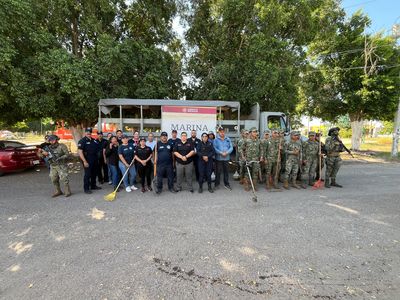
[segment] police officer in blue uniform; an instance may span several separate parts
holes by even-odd
[[[199,178],[198,180],[199,184],[199,188],[198,192],[201,193],[203,192],[203,181],[207,181],[208,186],[208,190],[211,194],[214,192],[211,185],[212,179],[211,181],[211,176],[213,168],[213,159],[215,155],[215,150],[212,143],[208,140],[208,136],[205,131],[201,136],[202,140],[197,146],[198,165],[199,173]]]
[[[100,147],[99,142],[91,137],[92,129],[87,127],[85,130],[85,136],[78,143],[78,150],[79,156],[83,164],[84,168],[84,192],[91,195],[92,191],[90,190],[98,190],[102,188],[97,186],[96,185],[96,179],[98,171],[99,166],[98,157],[99,149]]]
[[[168,136],[167,132],[162,132],[160,137],[161,141],[157,142],[156,148],[157,154],[156,164],[157,168],[156,170],[157,180],[157,188],[156,193],[159,194],[161,193],[163,184],[163,177],[166,175],[168,179],[168,188],[170,192],[175,193],[177,192],[174,187],[173,183],[174,181],[173,164],[173,160],[172,153],[173,149],[172,145],[168,141]]]

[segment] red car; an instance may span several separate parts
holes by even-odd
[[[0,140],[0,177],[5,173],[26,169],[42,163],[38,155],[37,148],[34,146],[29,146],[17,141],[12,141]]]

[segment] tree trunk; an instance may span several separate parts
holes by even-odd
[[[359,151],[361,147],[361,143],[363,131],[363,126],[364,120],[359,116],[354,116],[350,115],[351,127],[352,130],[351,145],[352,150]]]
[[[79,141],[83,136],[84,126],[81,124],[75,124],[77,125],[69,126],[69,127],[73,136],[74,141],[76,145],[77,145]]]

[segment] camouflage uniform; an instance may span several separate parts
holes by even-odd
[[[69,186],[69,180],[68,171],[67,167],[66,160],[69,156],[69,152],[67,146],[63,144],[56,143],[48,146],[45,151],[50,153],[48,161],[50,165],[50,178],[52,182],[56,189],[56,191],[53,195],[53,198],[62,194],[60,186],[60,182],[64,185],[64,192],[66,197],[70,196],[71,194]]]
[[[260,170],[260,166],[259,162],[264,156],[263,148],[261,143],[259,139],[250,137],[243,142],[242,148],[242,152],[243,156],[247,162],[251,162],[249,165],[251,176],[255,189],[256,187],[256,181]],[[245,189],[248,190],[248,185],[249,175],[246,169],[245,178]],[[253,128],[250,130],[250,134],[257,129]]]
[[[279,189],[278,183],[281,166],[282,152],[283,151],[278,148],[282,148],[283,143],[281,137],[272,137],[269,142],[268,148],[268,152],[265,152],[265,158],[268,163],[267,165],[268,167],[266,171],[266,185],[268,190],[270,187],[270,178],[272,179],[273,185],[275,189]]]
[[[270,132],[271,131],[267,130],[264,132],[264,136],[262,140],[261,138],[261,147],[262,145],[264,155],[266,155],[267,152],[268,154],[270,138],[269,136]],[[261,172],[262,178],[260,178],[261,180],[261,182],[265,182],[267,177],[268,164],[269,163],[268,160],[264,160],[264,161],[260,163]],[[268,134],[268,136],[265,135]]]
[[[320,160],[319,158],[317,161],[316,173],[315,180],[319,180],[321,177],[320,170],[321,168],[321,173],[325,165],[323,156]],[[326,155],[325,145],[321,140],[321,151],[322,155]],[[316,137],[316,141],[319,142],[321,138],[321,134],[319,133],[317,133]],[[321,163],[321,167],[320,165]]]
[[[246,172],[245,162],[243,159],[243,150],[242,148],[246,138],[245,139],[246,130],[242,129],[242,132],[241,130],[242,135],[240,139],[238,140],[237,145],[237,149],[239,156],[239,167],[240,183],[243,184],[243,180]]]
[[[340,152],[343,152],[343,146],[341,142],[338,137],[339,128],[331,128],[329,132],[325,142],[325,148],[327,153],[326,162],[325,185],[328,189],[330,186],[343,187],[336,183],[336,176],[340,167],[342,163],[342,160],[340,156]]]
[[[291,174],[292,185],[296,188],[300,188],[296,183],[297,173],[298,175],[299,166],[301,159],[302,146],[301,141],[294,139],[294,137],[299,136],[299,132],[293,131],[291,135],[291,140],[285,143],[285,151],[286,157],[285,168],[285,172],[283,177],[284,181],[284,186],[287,190],[289,188],[288,183],[289,177]]]
[[[315,174],[319,158],[319,142],[315,140],[313,142],[309,139],[303,143],[303,147],[302,158],[304,163],[302,171],[302,180],[306,183],[308,179],[308,184],[312,187],[314,179],[315,178]],[[309,131],[309,137],[314,136],[315,138],[316,133],[311,131],[310,133]]]

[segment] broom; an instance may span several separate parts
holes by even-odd
[[[104,196],[104,200],[107,201],[114,201],[116,196],[116,194],[120,186],[123,181],[124,178],[127,174],[134,161],[134,159],[133,158],[129,166],[126,170],[121,179],[115,190],[111,193]]]
[[[157,192],[157,160],[157,150],[158,142],[156,137],[156,142],[154,154],[154,164],[153,168],[154,170],[152,184],[152,188],[154,192]]]
[[[323,187],[323,185],[321,177],[322,177],[321,170],[322,159],[321,154],[321,132],[319,132],[319,175],[320,173],[318,181],[315,182],[312,188],[313,190],[318,189]]]

